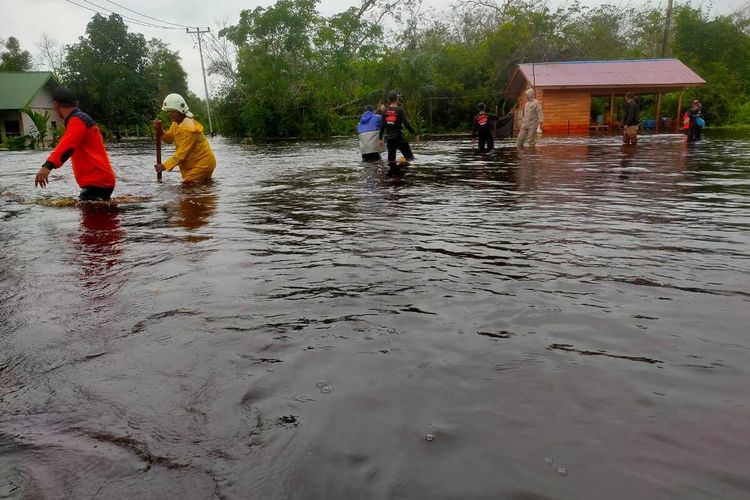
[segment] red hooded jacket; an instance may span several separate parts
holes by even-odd
[[[68,116],[65,121],[65,132],[58,145],[48,158],[44,165],[48,168],[60,168],[70,157],[72,160],[72,167],[75,178],[80,188],[91,187],[114,188],[116,179],[105,148],[99,128],[89,115],[76,108]]]

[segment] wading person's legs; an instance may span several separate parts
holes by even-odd
[[[87,187],[83,187],[78,198],[82,201],[108,201],[110,198],[114,188]]]

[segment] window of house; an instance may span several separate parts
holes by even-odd
[[[7,136],[20,136],[20,122],[15,120],[5,120],[4,125],[5,131]]]

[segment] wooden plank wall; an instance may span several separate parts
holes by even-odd
[[[543,106],[544,115],[543,132],[547,134],[589,134],[591,94],[587,92],[560,90],[548,90],[538,89],[536,94]],[[527,100],[524,88],[519,97],[514,122],[514,132],[518,133],[522,120],[524,107]]]
[[[544,117],[543,131],[548,134],[589,133],[590,118],[591,96],[589,92],[583,92],[559,90],[548,90],[544,93],[545,97],[543,101]]]

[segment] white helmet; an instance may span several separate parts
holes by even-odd
[[[184,98],[180,95],[176,93],[173,93],[166,96],[163,102],[162,111],[176,111],[185,115],[190,118],[193,118],[193,114],[189,110],[188,106]]]

